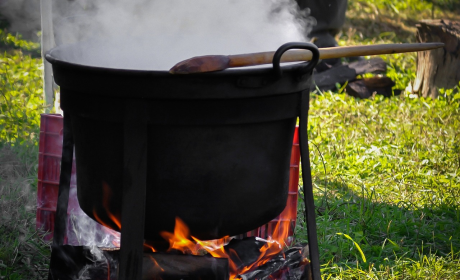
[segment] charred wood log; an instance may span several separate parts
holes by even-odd
[[[252,237],[241,240],[234,240],[224,247],[225,251],[239,260],[232,263],[239,267],[241,272],[240,279],[247,280],[283,279],[290,280],[312,280],[310,260],[306,256],[305,248],[299,247],[294,247],[286,251],[275,254],[266,259],[259,259],[261,249],[268,241]],[[120,250],[92,247],[61,245],[54,248],[51,255],[49,280],[72,280],[76,279],[107,280],[120,280],[119,273]],[[225,258],[214,258],[209,255],[199,256],[170,253],[144,253],[142,264],[142,280],[177,280],[181,279],[188,280],[200,279],[205,280],[229,280],[229,261]]]
[[[232,239],[224,248],[226,252],[230,257],[234,263],[238,270],[251,265],[257,261],[261,253],[260,249],[265,245],[266,241],[262,239],[255,237],[248,237],[241,239]]]
[[[238,276],[243,280],[266,280],[275,279],[298,280],[311,280],[312,278],[310,262],[302,253],[302,248],[294,247],[285,252],[274,256],[262,265]]]
[[[368,73],[380,74],[385,73],[387,69],[387,65],[385,61],[381,58],[379,57],[375,57],[377,58],[372,58],[368,60],[364,60],[358,61],[348,64],[348,67],[355,70],[357,75],[360,75]]]
[[[351,80],[355,80],[357,75],[355,70],[348,67],[348,65],[341,65],[319,73],[315,73],[313,76],[314,82],[313,86],[323,91],[331,90],[336,88],[337,83],[341,84]]]
[[[161,253],[152,253],[148,254],[144,254],[143,267],[143,280],[175,280],[210,279],[216,279],[229,280],[229,271],[228,260],[224,258],[214,258],[209,255],[205,256],[183,255],[177,255]]]
[[[348,81],[353,81],[360,75],[367,73],[385,73],[387,68],[386,64],[384,60],[380,58],[373,58],[368,60],[363,60],[351,63],[347,65],[343,65],[336,67],[330,69],[319,73],[315,73],[313,77],[314,81],[314,86],[318,87],[321,90],[330,90],[335,88],[337,83],[342,84]]]
[[[60,246],[54,246],[51,254],[49,280],[64,280],[83,279],[102,280],[113,279],[108,277],[110,274],[110,262],[104,252],[98,248],[94,247],[73,246],[65,245]]]
[[[49,280],[69,280],[80,279],[103,280],[118,280],[119,255],[119,250],[102,250],[96,247],[71,246],[65,245],[53,249],[50,264],[50,276]],[[188,280],[229,280],[229,273],[228,260],[223,258],[216,258],[205,256],[182,255],[158,253],[144,253],[142,267],[142,280],[177,280],[181,279]]]
[[[376,94],[384,95],[385,97],[389,97],[393,96],[393,92],[392,87],[396,85],[390,78],[386,77],[380,77],[376,76],[376,77],[361,79],[348,83],[346,90],[349,95],[363,99],[368,98]],[[394,95],[398,95],[402,92],[399,90],[394,90]]]
[[[420,42],[444,42],[446,47],[430,51],[419,52],[417,59],[417,76],[412,88],[414,94],[425,97],[438,97],[438,88],[452,88],[458,85],[460,80],[460,22],[445,20],[423,20],[417,26],[417,40]]]
[[[267,242],[266,240],[254,237],[239,239],[234,239],[224,247],[226,252],[228,252],[234,263],[239,269],[244,268],[251,268],[247,271],[237,276],[243,280],[264,280],[275,279],[298,280],[312,280],[310,261],[307,258],[306,253],[303,247],[294,247],[284,252],[283,251],[271,256],[267,259],[259,259],[261,249]],[[257,265],[250,267],[258,261]]]

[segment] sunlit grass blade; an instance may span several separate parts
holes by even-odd
[[[361,248],[358,243],[353,240],[349,235],[342,233],[337,233],[337,235],[339,235],[343,236],[353,242],[355,246],[359,252],[364,263],[367,263],[366,258]]]

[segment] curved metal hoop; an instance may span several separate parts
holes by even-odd
[[[284,44],[278,48],[273,57],[273,69],[278,77],[282,77],[282,70],[280,66],[280,61],[283,54],[287,51],[291,49],[303,49],[311,51],[313,55],[311,60],[306,64],[302,72],[306,73],[312,71],[319,61],[320,54],[317,46],[311,43],[301,42],[291,42]]]

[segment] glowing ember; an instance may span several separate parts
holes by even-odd
[[[231,238],[228,236],[217,240],[203,241],[191,236],[188,226],[178,217],[176,217],[174,233],[164,231],[159,234],[170,243],[167,252],[174,251],[179,251],[185,254],[197,255],[201,255],[207,252],[214,257],[219,258],[227,258],[229,263],[230,279],[241,279],[237,276],[252,270],[265,264],[282,251],[285,241],[288,237],[289,231],[289,223],[286,223],[288,213],[283,212],[274,228],[272,235],[265,240],[264,244],[260,249],[260,254],[255,262],[249,265],[240,267],[237,265],[242,263],[237,253],[231,248],[226,250],[224,246],[230,242]],[[120,219],[110,212],[109,204],[111,193],[109,186],[103,182],[103,205],[109,217],[118,230],[121,230],[121,226]],[[120,246],[119,238],[120,234],[112,230],[105,228],[107,234],[112,234],[118,238],[114,238],[114,245],[118,247]],[[111,227],[101,219],[95,210],[93,213],[97,221],[106,227]],[[158,252],[155,248],[148,244],[144,243],[145,248],[153,252]]]

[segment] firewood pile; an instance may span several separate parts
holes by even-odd
[[[299,245],[278,253],[271,255],[266,259],[260,259],[261,248],[269,241],[254,237],[250,237],[242,239],[234,239],[224,246],[225,252],[232,252],[230,256],[231,264],[227,258],[215,258],[208,254],[199,256],[183,254],[178,251],[167,253],[153,252],[143,252],[142,279],[178,280],[182,279],[195,280],[228,280],[230,275],[230,279],[255,280],[283,279],[288,280],[312,280],[310,261],[308,257],[308,246]],[[50,274],[51,279],[68,279],[119,280],[118,273],[120,261],[120,250],[96,247],[63,245],[54,247],[51,255]],[[240,271],[244,273],[236,275]]]
[[[379,94],[388,97],[393,96],[393,90],[392,89],[395,84],[390,78],[383,76],[386,72],[387,68],[386,62],[380,58],[374,58],[367,60],[361,60],[331,68],[323,72],[315,73],[313,77],[314,81],[312,90],[317,89],[323,91],[335,89],[338,84],[343,85],[347,82],[346,91],[349,95],[363,99],[371,97],[375,94]],[[377,74],[383,74],[381,75],[377,75],[371,78],[362,78],[361,76],[368,73]],[[402,90],[394,90],[394,95],[399,95]]]

